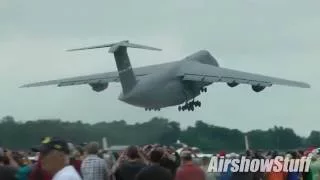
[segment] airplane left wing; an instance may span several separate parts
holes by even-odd
[[[183,80],[200,81],[209,83],[218,82],[222,82],[240,84],[249,84],[255,86],[262,86],[267,87],[273,85],[273,84],[280,85],[290,86],[304,88],[310,88],[310,85],[304,82],[288,80],[274,77],[266,76],[258,74],[250,73],[214,66],[199,63],[195,62],[190,62],[190,64],[186,64],[186,67],[181,68],[179,75],[183,77]]]
[[[86,84],[103,83],[115,82],[119,82],[118,72],[114,71],[115,72],[100,73],[88,75],[61,79],[32,83],[21,86],[21,88],[34,87],[56,85],[59,87],[65,86],[80,85]],[[163,63],[165,64],[160,64],[141,67],[135,68],[133,70],[138,80],[146,75],[161,71],[165,68],[172,66],[175,63]]]

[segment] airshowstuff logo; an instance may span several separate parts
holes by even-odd
[[[293,159],[285,158],[281,156],[278,156],[273,159],[247,159],[246,157],[242,157],[239,159],[229,159],[222,157],[212,157],[208,168],[207,172],[211,173],[214,172],[268,172],[308,172],[311,161],[311,157],[303,157],[299,159]]]

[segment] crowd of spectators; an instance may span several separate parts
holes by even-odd
[[[206,156],[200,157],[190,148],[186,147],[179,151],[172,147],[155,144],[140,146],[130,146],[122,151],[117,151],[104,150],[100,147],[98,142],[92,142],[76,146],[62,139],[55,137],[44,137],[38,146],[33,147],[30,152],[20,151],[11,151],[0,147],[0,180],[242,180],[320,180],[320,160],[317,153],[313,153],[312,160],[309,172],[272,172],[268,173],[254,172],[239,173],[225,172],[218,173],[206,172],[210,161],[210,157]],[[292,151],[285,154],[280,154],[275,151],[266,153],[248,151],[243,154],[228,153],[220,152],[216,157],[237,158],[244,156],[247,158],[273,158],[278,155],[289,156],[294,159],[307,155],[305,151]]]

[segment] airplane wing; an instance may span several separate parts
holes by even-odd
[[[225,68],[203,64],[195,62],[190,62],[193,64],[189,64],[185,67],[180,69],[179,76],[183,76],[183,80],[200,81],[209,83],[218,82],[234,83],[241,84],[258,85],[267,87],[273,85],[273,84],[280,85],[290,86],[304,88],[310,88],[310,85],[304,82],[295,81],[272,77],[251,73],[244,72]]]
[[[80,76],[68,78],[61,79],[55,80],[45,81],[27,84],[21,86],[22,88],[29,87],[48,86],[51,85],[57,85],[58,87],[67,86],[78,85],[94,83],[104,83],[115,82],[119,81],[118,75],[117,72],[111,72],[109,73],[103,73],[88,75],[84,76]]]
[[[88,75],[61,79],[55,80],[45,81],[27,84],[21,86],[21,88],[34,87],[56,85],[59,87],[77,85],[89,84],[94,83],[102,83],[119,82],[118,72],[114,72],[100,73]],[[163,70],[162,69],[172,65],[172,63],[163,63],[165,64],[160,64],[135,68],[133,70],[138,80],[143,77],[149,74],[159,71]]]

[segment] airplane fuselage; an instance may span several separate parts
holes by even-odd
[[[210,85],[209,83],[205,83],[188,81],[182,80],[177,74],[180,68],[185,68],[184,64],[186,64],[191,61],[196,61],[199,63],[205,63],[199,61],[202,57],[204,61],[208,61],[208,64],[214,65],[216,64],[212,64],[210,57],[205,58],[201,56],[209,56],[209,54],[205,51],[201,51],[189,57],[180,61],[173,63],[173,67],[172,65],[160,72],[151,74],[144,77],[139,80],[134,88],[130,92],[125,94],[123,93],[120,94],[119,99],[120,100],[129,104],[136,106],[147,108],[154,108],[154,109],[166,107],[179,105],[187,102],[191,100],[200,95],[201,89],[205,86]]]
[[[187,100],[185,93],[186,90],[182,81],[175,76],[173,76],[168,72],[176,70],[173,68],[171,69],[167,69],[160,73],[153,74],[140,79],[136,85],[129,93],[125,94],[121,93],[119,100],[123,101],[129,104],[141,107],[152,108],[159,108],[181,104]]]

